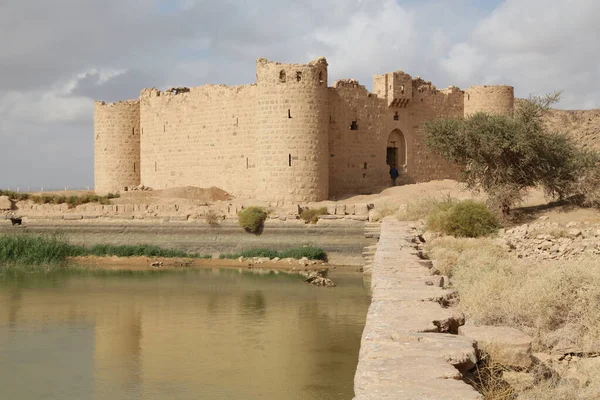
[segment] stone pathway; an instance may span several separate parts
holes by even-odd
[[[461,373],[473,367],[477,361],[475,343],[472,339],[456,335],[459,326],[464,324],[464,316],[456,310],[444,307],[456,296],[454,292],[443,288],[444,278],[431,276],[430,264],[420,259],[408,224],[387,216],[381,223],[380,239],[374,256],[371,272],[372,300],[362,337],[360,354],[354,383],[356,396],[354,400],[379,400],[390,399],[399,400],[482,399],[481,395],[472,387],[461,380]],[[372,248],[364,255],[372,258]]]

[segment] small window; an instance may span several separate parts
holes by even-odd
[[[358,130],[358,125],[356,120],[351,121],[350,130]]]
[[[368,164],[366,161],[363,166],[363,170],[364,168],[366,170],[368,166]]]
[[[322,85],[324,83],[323,78],[323,72],[321,72],[323,71],[319,72],[319,85]]]
[[[290,166],[291,168],[292,164],[292,157],[290,153],[288,156],[288,166]]]
[[[246,168],[249,169],[249,160],[250,159],[246,158]]]
[[[281,83],[285,83],[286,81],[286,72],[283,70],[281,70],[279,76],[279,80]]]
[[[302,79],[302,73],[301,71],[297,71],[296,74],[297,83],[298,81],[299,83]]]
[[[135,135],[135,127],[132,127],[132,135]]]
[[[401,94],[404,94],[405,92],[405,86],[403,85],[401,85]]]
[[[399,120],[399,116],[397,111],[396,111],[393,117],[394,120],[397,121]]]
[[[134,161],[133,166],[133,171],[135,174],[136,170],[136,164]]]
[[[292,118],[291,115],[291,111],[292,110],[288,109],[288,118],[291,119]]]

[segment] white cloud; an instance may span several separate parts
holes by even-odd
[[[557,90],[564,90],[564,97],[560,106],[568,108],[600,107],[600,74],[596,66],[600,60],[600,44],[597,40],[600,30],[597,22],[600,18],[600,2],[593,0],[550,1],[538,0],[507,0],[490,15],[479,22],[468,39],[454,45],[442,63],[443,69],[461,84],[489,84],[506,83],[514,85],[518,96],[526,97],[531,92],[545,93]]]
[[[330,66],[330,83],[339,78],[355,78],[370,89],[372,75],[400,69],[432,81],[437,87],[503,83],[514,85],[518,96],[564,89],[563,108],[600,108],[600,23],[600,3],[596,0],[499,0],[495,11],[488,10],[490,0],[264,0],[253,2],[238,0],[107,0],[100,2],[73,0],[54,0],[51,7],[41,0],[7,0],[0,5],[0,141],[14,147],[14,154],[0,158],[0,170],[15,170],[12,176],[0,175],[0,187],[9,179],[34,183],[43,170],[45,184],[88,186],[92,184],[92,163],[93,99],[112,101],[137,97],[142,87],[193,86],[206,83],[245,84],[254,82],[254,61],[259,56],[282,62],[307,62],[317,56],[326,56]],[[32,154],[29,160],[17,154]]]

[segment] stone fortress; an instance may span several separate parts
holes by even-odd
[[[511,113],[514,105],[514,89],[509,86],[476,86],[464,91],[456,87],[440,90],[428,82],[399,71],[373,76],[373,94],[353,79],[338,80],[328,87],[328,64],[324,57],[304,65],[275,63],[259,57],[256,64],[256,83],[242,86],[209,85],[166,90],[143,89],[139,99],[114,103],[96,102],[94,117],[95,189],[97,193],[119,192],[141,184],[157,189],[187,186],[206,187],[216,186],[235,196],[273,202],[302,202],[321,201],[346,195],[373,193],[389,185],[389,165],[396,164],[400,172],[399,183],[412,183],[457,177],[459,169],[426,151],[420,129],[425,120],[445,116],[459,117],[480,111],[504,114]]]

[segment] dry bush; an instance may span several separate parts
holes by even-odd
[[[300,217],[302,219],[307,223],[316,224],[318,221],[320,215],[327,215],[327,207],[320,207],[322,208],[312,209],[308,209],[310,208],[305,209],[301,212]]]
[[[521,260],[513,257],[490,239],[464,239],[442,238],[429,243],[429,253],[439,271],[453,277],[452,283],[459,293],[461,305],[473,323],[483,325],[505,325],[522,329],[534,337],[536,350],[550,349],[558,345],[572,346],[582,351],[598,351],[600,340],[600,263],[594,260],[568,261],[547,261],[536,264],[527,264]]]
[[[517,398],[516,392],[503,378],[503,373],[505,369],[503,366],[493,361],[488,355],[484,355],[481,360],[477,363],[476,368],[464,375],[464,380],[471,385],[480,393],[483,395],[484,400],[512,400]]]
[[[209,226],[214,227],[218,227],[219,225],[219,218],[216,213],[212,210],[208,210],[210,211],[207,211],[205,215],[204,214],[205,221]]]

